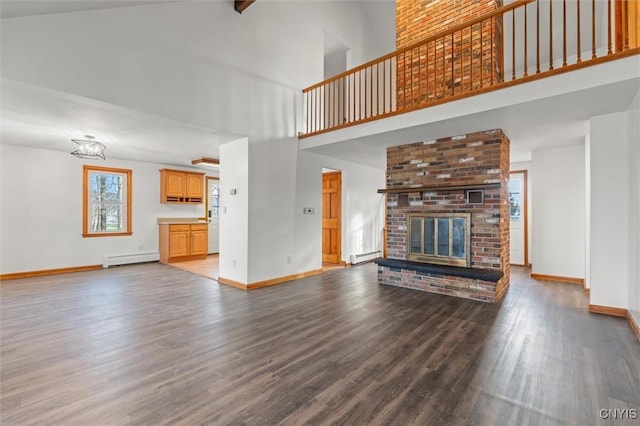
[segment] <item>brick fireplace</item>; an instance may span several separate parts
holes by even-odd
[[[387,195],[386,227],[387,231],[386,258],[378,260],[378,276],[381,283],[493,303],[501,301],[509,287],[509,221],[508,206],[509,140],[501,130],[497,129],[387,148],[386,188],[380,191]]]

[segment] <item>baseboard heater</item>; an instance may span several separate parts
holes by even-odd
[[[108,255],[104,256],[103,263],[103,267],[106,268],[113,266],[129,264],[138,263],[150,262],[159,260],[159,252],[146,252],[144,253],[127,254],[119,255]]]
[[[372,260],[376,259],[382,256],[382,252],[379,250],[375,251],[374,251],[367,253],[351,255],[350,258],[350,263],[353,265],[371,261]]]

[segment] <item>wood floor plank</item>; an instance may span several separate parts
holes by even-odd
[[[377,284],[375,264],[330,270],[320,275],[247,293],[171,266],[152,263],[71,274],[3,281],[0,287],[0,423],[10,425],[47,424],[145,425],[172,424],[385,424],[518,425],[631,424],[628,420],[599,418],[599,409],[640,409],[640,345],[624,319],[588,314],[586,297],[579,287],[530,280],[526,268],[513,267],[511,289],[501,305],[493,305]]]

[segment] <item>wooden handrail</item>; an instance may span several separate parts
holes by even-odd
[[[314,89],[330,83],[362,70],[376,64],[392,58],[438,39],[442,38],[486,20],[490,19],[499,15],[537,0],[518,0],[507,5],[494,10],[474,19],[470,20],[417,42],[397,50],[353,68],[343,72],[323,81],[303,89],[303,94]]]
[[[436,105],[570,71],[639,53],[640,41],[629,37],[628,19],[636,19],[636,12],[629,14],[626,0],[615,1],[616,21],[612,26],[612,0],[597,7],[595,0],[579,0],[575,3],[559,0],[554,11],[553,1],[541,4],[539,0],[518,0],[510,4],[463,23],[313,85],[303,90],[306,128],[302,138]],[[581,1],[590,9],[591,28],[581,26]],[[535,74],[529,74],[529,61],[536,62]],[[527,14],[528,5],[535,2],[535,13]],[[596,23],[607,20],[608,24],[598,29],[596,38]],[[560,23],[559,31],[553,31],[554,20]],[[612,40],[615,31],[616,48],[612,50]],[[568,34],[576,39],[570,47]],[[540,37],[549,35],[548,43]],[[528,31],[528,24],[535,27]],[[571,3],[574,13],[570,13]]]

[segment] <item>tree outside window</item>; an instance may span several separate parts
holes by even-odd
[[[83,237],[131,235],[131,170],[84,165],[83,170]]]

